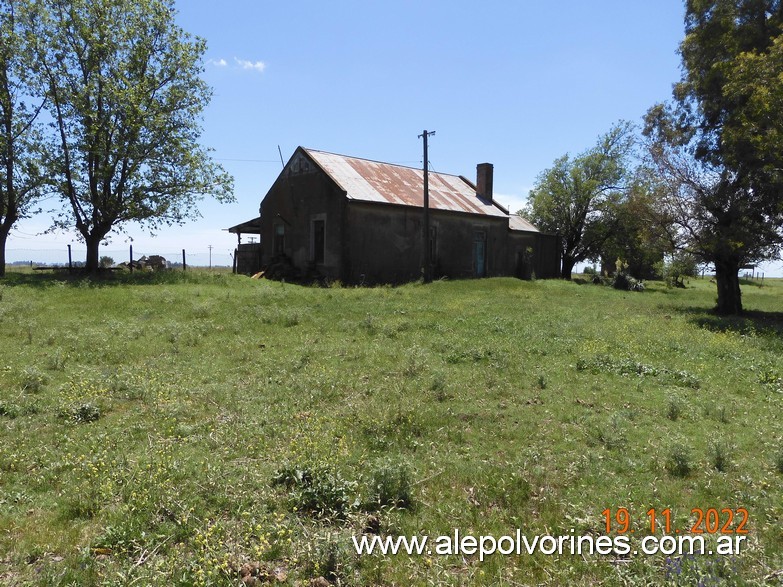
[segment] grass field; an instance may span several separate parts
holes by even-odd
[[[783,585],[783,281],[742,285],[747,317],[724,319],[711,314],[716,285],[696,279],[684,291],[652,283],[644,293],[628,293],[586,283],[497,279],[374,288],[309,288],[224,274],[197,271],[96,281],[12,273],[0,283],[0,585],[326,585],[318,576],[340,585]],[[629,510],[628,534],[636,542],[651,531],[647,510],[671,511],[671,529],[687,531],[698,522],[692,508],[748,509],[747,541],[737,556],[492,555],[356,556],[350,539],[371,531],[387,535],[512,535],[605,535],[605,509],[611,509],[612,536],[624,528],[620,507]]]

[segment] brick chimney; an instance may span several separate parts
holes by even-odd
[[[477,196],[492,202],[493,194],[493,165],[490,163],[482,163],[477,165],[477,179],[476,183],[477,189]]]

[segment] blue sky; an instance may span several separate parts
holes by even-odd
[[[231,252],[237,239],[221,230],[257,215],[259,203],[281,169],[278,146],[286,160],[298,145],[349,155],[419,167],[423,148],[417,136],[425,129],[437,131],[430,141],[431,169],[474,177],[477,162],[494,163],[496,200],[514,210],[521,207],[538,174],[564,153],[577,153],[589,147],[620,118],[638,122],[651,104],[668,99],[680,73],[677,47],[684,33],[682,0],[613,0],[538,2],[530,0],[469,2],[460,0],[330,1],[271,2],[264,0],[181,0],[178,4],[180,26],[208,41],[204,76],[215,92],[203,119],[203,143],[214,149],[214,156],[235,178],[236,204],[222,205],[204,201],[201,221],[164,230],[155,239],[129,226],[135,249],[151,253],[179,251],[205,252],[210,243],[216,255]],[[47,227],[44,217],[21,222],[9,241],[8,249],[55,248],[77,242],[73,234],[33,236]],[[116,235],[106,250],[127,249],[127,236]]]

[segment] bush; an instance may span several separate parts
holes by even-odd
[[[83,403],[72,407],[62,412],[61,415],[64,419],[69,420],[76,424],[88,423],[96,421],[101,417],[101,411],[99,407],[91,403]]]
[[[277,472],[273,478],[273,484],[285,486],[289,491],[289,497],[292,508],[318,518],[326,518],[330,517],[343,518],[353,505],[351,497],[355,490],[356,483],[345,480],[337,471],[323,466],[307,467],[286,466]]]
[[[685,288],[684,277],[695,277],[698,273],[698,261],[693,255],[683,252],[678,252],[666,262],[662,262],[656,265],[656,271],[666,283],[668,287],[672,287]]]
[[[408,466],[404,463],[388,461],[383,461],[370,472],[367,509],[375,509],[381,507],[394,507],[406,509],[410,508],[413,502],[411,474]]]
[[[721,441],[716,441],[711,444],[709,449],[710,459],[712,464],[717,471],[724,472],[730,468],[731,461],[730,457],[731,447],[727,444]]]
[[[325,536],[317,536],[310,542],[305,558],[304,570],[306,574],[314,578],[323,577],[330,585],[346,585],[351,584],[351,577],[354,573],[354,563],[351,550],[334,535],[329,534]],[[313,585],[320,585],[321,583],[314,579],[309,583]]]
[[[10,419],[15,419],[19,414],[18,408],[12,405],[0,403],[0,416],[4,416]]]
[[[677,421],[681,415],[683,410],[683,405],[681,399],[674,397],[669,398],[666,415],[667,418],[672,421]]]
[[[624,272],[618,272],[612,282],[612,286],[616,289],[627,291],[644,291],[645,287],[643,281],[637,279]]]
[[[48,381],[48,377],[36,367],[26,367],[21,374],[20,381],[22,390],[29,393],[36,393],[40,392]]]
[[[628,441],[624,419],[619,414],[615,413],[609,420],[602,420],[593,425],[589,430],[592,439],[608,450],[623,450],[627,445]]]
[[[692,470],[691,461],[691,453],[689,448],[680,442],[671,446],[668,452],[665,464],[665,468],[668,473],[675,477],[684,478],[688,476]]]

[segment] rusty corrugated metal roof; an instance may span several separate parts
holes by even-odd
[[[509,226],[511,230],[531,232],[539,232],[539,229],[527,220],[516,214],[509,215]]]
[[[348,198],[352,200],[395,204],[422,207],[423,203],[423,171],[419,169],[329,153],[310,149],[304,149],[316,162],[346,193]],[[476,188],[462,177],[441,173],[429,172],[429,197],[431,209],[476,214],[497,217],[508,217],[494,202],[476,196]]]

